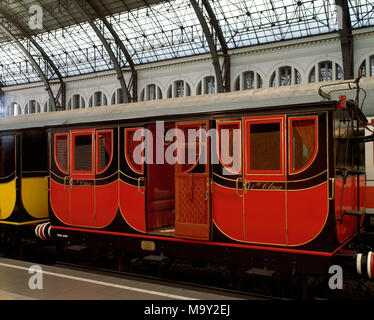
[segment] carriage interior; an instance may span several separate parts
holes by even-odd
[[[166,163],[160,164],[156,163],[156,125],[152,125],[147,128],[152,132],[153,142],[153,159],[152,164],[147,164],[147,211],[148,231],[152,234],[173,236],[175,229],[175,165]],[[165,124],[165,131],[174,128],[174,124]]]

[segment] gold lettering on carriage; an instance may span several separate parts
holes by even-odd
[[[267,182],[255,182],[245,181],[244,186],[246,191],[247,190],[270,190],[268,191],[274,190],[272,191],[284,190],[285,188],[283,183]]]

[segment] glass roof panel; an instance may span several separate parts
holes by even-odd
[[[229,48],[238,48],[334,32],[338,30],[334,0],[225,0],[210,0],[209,2],[216,16]],[[107,18],[126,47],[136,65],[195,55],[209,52],[209,48],[193,8],[188,0],[173,0],[112,15]],[[113,65],[108,54],[96,34],[88,23],[80,23],[75,25],[37,34],[34,38],[56,65],[63,77],[72,76],[113,69]],[[7,86],[41,80],[27,58],[14,42],[10,41],[0,45],[0,81]],[[374,5],[368,0],[348,0],[353,28],[360,28],[374,25]],[[95,20],[96,25],[104,34],[122,67],[129,65],[124,56],[117,47],[113,38],[100,20]],[[57,77],[28,39],[20,41],[28,48],[48,77],[52,79]],[[207,14],[204,10],[205,18],[209,21]]]

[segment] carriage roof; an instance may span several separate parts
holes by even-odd
[[[82,109],[24,115],[4,118],[0,120],[0,130],[12,130],[30,128],[50,127],[79,124],[84,124],[94,122],[109,122],[125,120],[145,119],[149,119],[182,115],[206,114],[220,112],[246,111],[259,109],[281,107],[292,108],[296,106],[314,104],[316,105],[326,103],[318,94],[318,90],[321,86],[321,82],[314,84],[308,84],[274,88],[238,91],[228,93],[194,96],[182,98],[166,99],[132,103]],[[374,81],[370,79],[370,83],[366,83],[367,87],[374,86]],[[336,103],[337,99],[336,97],[329,103]]]

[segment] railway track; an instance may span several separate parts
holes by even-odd
[[[151,282],[156,284],[159,283],[173,287],[190,289],[227,296],[235,300],[291,300],[291,299],[279,297],[257,293],[220,287],[201,283],[172,279],[165,277],[146,274],[138,272],[126,272],[107,269],[98,267],[79,265],[72,263],[57,261],[55,266],[73,269],[74,270],[85,271],[118,277],[122,277],[133,280]]]
[[[37,263],[95,273],[147,282],[159,283],[173,287],[181,287],[229,296],[234,299],[257,300],[276,300],[313,299],[324,300],[333,299],[374,299],[374,284],[369,281],[363,281],[347,272],[344,276],[344,290],[338,291],[318,290],[305,296],[300,287],[293,288],[290,279],[278,280],[275,286],[273,280],[266,277],[253,279],[245,273],[240,276],[223,266],[211,265],[200,266],[178,261],[172,264],[165,264],[161,261],[134,257],[124,265],[119,265],[117,257],[108,253],[104,254],[99,254],[76,252],[72,255],[59,256],[54,250],[54,246],[43,246],[43,242],[28,243],[17,253],[18,257],[12,256],[10,258]],[[0,252],[0,256],[9,258],[8,254]]]

